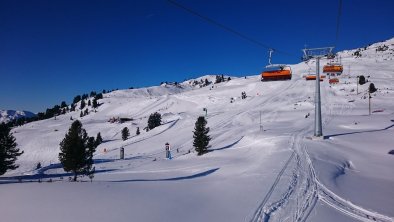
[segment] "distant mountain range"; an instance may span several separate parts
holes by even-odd
[[[7,123],[15,119],[18,119],[24,117],[28,117],[28,118],[36,116],[37,115],[33,113],[28,111],[24,111],[6,110],[0,110],[0,123]]]

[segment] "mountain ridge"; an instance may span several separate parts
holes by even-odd
[[[0,110],[0,123],[7,123],[16,119],[22,118],[23,117],[28,118],[35,117],[36,115],[35,113],[28,111],[22,110],[24,111],[14,110]]]

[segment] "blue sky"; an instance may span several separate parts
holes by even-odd
[[[150,0],[76,1],[70,0],[24,1],[0,0],[0,109],[28,110],[38,112],[64,101],[70,103],[75,95],[96,91],[157,85],[164,81],[178,81],[207,74],[227,74],[235,76],[259,74],[267,62],[267,49],[245,40],[177,7],[165,0]],[[331,46],[335,44],[336,28],[339,0],[317,1],[306,0],[292,1],[278,0],[274,1],[254,0],[237,1],[227,0],[177,0],[177,2],[199,13],[231,28],[247,36],[288,54],[274,53],[273,63],[299,63],[301,51],[305,44],[311,47]],[[394,0],[343,0],[342,12],[337,50],[350,49],[394,37]]]

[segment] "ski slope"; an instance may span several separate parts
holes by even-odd
[[[351,55],[357,50],[339,52],[345,69],[339,84],[330,86],[327,80],[321,82],[323,127],[324,140],[312,140],[314,121],[314,81],[307,81],[301,77],[316,66],[313,61],[292,65],[293,77],[290,81],[261,82],[259,76],[235,77],[230,81],[200,88],[187,81],[179,85],[169,84],[139,89],[120,90],[105,94],[97,111],[80,118],[80,110],[46,120],[31,123],[13,129],[19,148],[25,152],[18,160],[19,168],[0,177],[0,211],[5,221],[335,221],[394,221],[394,194],[393,157],[387,153],[393,149],[394,115],[394,38],[385,42],[373,44],[363,51],[359,59]],[[70,174],[63,172],[58,160],[59,144],[72,122],[71,118],[80,120],[91,137],[100,132],[104,140],[95,153],[96,173],[92,183],[85,177],[75,183],[67,181]],[[194,124],[198,117],[205,114],[203,108],[207,108],[207,119],[211,137],[210,152],[202,156],[197,156],[192,145]],[[365,75],[379,90],[372,95],[372,115],[368,115],[367,84],[358,87],[359,95],[356,91],[356,75]],[[155,112],[161,113],[163,125],[147,132],[143,130],[150,114]],[[164,145],[167,141],[171,144],[173,160],[166,160]],[[108,122],[112,117],[134,118],[130,123]],[[128,140],[122,141],[120,131],[127,126],[132,134]],[[389,45],[389,50],[376,53],[376,48],[382,45]],[[119,160],[120,147],[125,148],[125,160]],[[35,170],[36,162],[41,162],[43,168]],[[204,76],[196,80],[207,78],[214,82],[214,76]],[[242,91],[246,91],[247,99],[241,99]],[[134,135],[138,126],[141,131],[141,135]],[[260,130],[260,115],[263,131]]]

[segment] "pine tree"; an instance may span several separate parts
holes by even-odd
[[[373,83],[370,83],[369,88],[368,89],[369,93],[373,93],[377,91],[377,89]]]
[[[94,97],[98,100],[99,99],[103,99],[103,94],[101,93],[98,94]]]
[[[19,166],[15,164],[16,159],[23,153],[23,150],[21,153],[18,148],[16,148],[17,145],[15,137],[13,136],[11,132],[11,128],[7,125],[3,123],[1,124],[0,125],[0,175],[3,175],[8,170],[13,170],[18,168]]]
[[[88,100],[88,106],[91,106],[91,100]]]
[[[80,115],[80,117],[83,117],[83,112],[81,110]]]
[[[86,105],[85,100],[81,100],[80,108],[81,110],[84,109],[85,105]]]
[[[99,132],[96,137],[95,144],[96,147],[102,143],[103,141],[102,136],[101,138],[101,133]]]
[[[93,159],[93,155],[95,151],[97,146],[96,147],[96,142],[94,138],[95,137],[89,137],[85,150],[87,155],[86,156],[86,165],[83,172],[85,175],[90,176],[90,173],[91,175],[93,170],[94,172],[93,163],[94,163]]]
[[[76,96],[75,96],[73,100],[73,104],[74,104],[78,103],[81,99],[81,97],[82,96],[78,95]]]
[[[91,91],[90,96],[90,97],[94,97],[97,93],[95,91]]]
[[[93,136],[89,138],[87,132],[82,127],[81,121],[75,120],[72,124],[68,132],[65,136],[65,138],[61,141],[60,146],[59,160],[63,166],[64,171],[68,172],[72,172],[74,175],[74,181],[76,181],[78,174],[87,174],[91,168],[93,161],[93,154],[95,151],[94,140]]]
[[[121,133],[122,133],[122,138],[124,141],[128,139],[127,138],[130,136],[129,129],[126,127],[124,127]]]
[[[36,170],[43,168],[42,167],[41,162],[38,162],[36,165]]]
[[[98,103],[96,98],[94,98],[93,101],[92,106],[93,108],[97,108],[98,107]]]
[[[150,130],[156,127],[161,125],[161,114],[157,112],[154,113],[149,116],[148,122],[148,126],[149,130]]]
[[[359,83],[360,85],[364,85],[366,82],[366,80],[364,76],[362,75],[360,76],[359,77]]]
[[[209,143],[211,139],[209,135],[208,134],[210,130],[209,127],[206,127],[207,123],[207,122],[203,116],[199,116],[195,124],[195,129],[193,137],[194,138],[193,145],[198,154],[198,155],[202,155],[207,152],[207,150]]]
[[[87,175],[91,181],[91,183],[94,177],[95,169],[95,167],[92,168],[92,169],[92,170],[89,171]]]
[[[139,127],[137,127],[136,134],[136,135],[140,135],[140,131]]]
[[[210,83],[206,77],[205,82],[205,86],[209,85]]]
[[[89,97],[88,94],[83,94],[81,98],[83,100],[85,100]]]
[[[222,81],[222,80],[221,76],[217,75],[216,76],[215,84],[223,82]]]
[[[60,106],[62,107],[60,108],[64,108],[68,106],[67,105],[65,101],[62,101]]]

